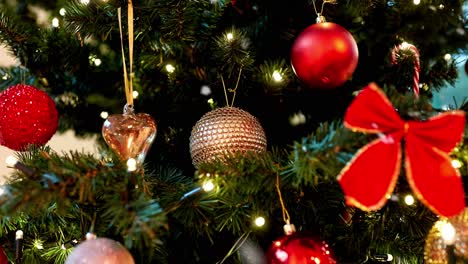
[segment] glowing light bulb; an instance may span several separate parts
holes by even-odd
[[[415,201],[414,197],[410,194],[409,194],[405,196],[404,200],[406,204],[410,206],[414,204],[415,202]]]
[[[200,94],[205,95],[203,96],[207,96],[211,94],[211,88],[207,85],[203,85],[200,90]]]
[[[127,170],[130,172],[132,172],[136,170],[136,167],[137,163],[135,159],[133,158],[129,158],[131,159],[128,159],[126,164],[127,166]]]
[[[59,11],[59,13],[61,16],[65,16],[66,12],[65,8],[61,8]]]
[[[23,236],[24,234],[22,230],[18,230],[18,232],[17,230],[15,234],[16,238],[17,239],[23,239]]]
[[[132,94],[133,98],[136,99],[139,95],[138,91],[133,91]]]
[[[173,73],[175,71],[175,67],[171,64],[167,64],[165,67],[167,72],[169,73]]]
[[[213,182],[210,180],[208,180],[204,182],[202,186],[203,190],[206,192],[212,191],[214,188],[215,187]]]
[[[52,21],[52,27],[56,27],[55,28],[59,27],[59,19],[57,18],[53,18]]]
[[[413,2],[415,5],[419,5],[421,1],[419,0],[413,0]]]
[[[444,59],[447,61],[450,61],[452,57],[450,53],[449,55],[448,53],[444,55]]]
[[[283,75],[282,77],[281,73],[276,70],[275,70],[272,75],[274,81],[277,82],[281,82],[283,79]]]
[[[12,167],[15,166],[18,161],[15,157],[10,155],[11,156],[7,156],[7,159],[6,157],[5,161],[7,165]]]
[[[95,66],[100,66],[102,64],[102,60],[98,58],[94,59],[94,62]]]
[[[394,259],[392,254],[387,254],[387,261],[390,261],[388,262],[393,261],[393,259]]]
[[[104,119],[107,119],[109,115],[108,112],[104,111],[103,110],[100,114],[100,117]]]
[[[455,159],[451,161],[451,165],[455,168],[457,168],[457,169],[462,167],[462,165],[463,165],[461,161],[457,159]]]
[[[264,217],[258,216],[260,217],[257,217],[254,221],[256,226],[260,227],[264,226],[266,221]]]
[[[230,32],[226,34],[226,37],[228,41],[230,41],[234,39],[234,37],[233,33]]]
[[[447,245],[452,245],[455,241],[456,231],[452,224],[448,222],[444,222],[440,230],[442,238]]]

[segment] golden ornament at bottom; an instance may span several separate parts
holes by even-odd
[[[426,241],[424,253],[424,259],[426,264],[446,264],[450,263],[449,260],[451,254],[456,261],[455,263],[468,263],[468,206],[463,212],[455,216],[437,221],[429,232]]]
[[[266,151],[267,143],[265,133],[261,125],[257,119],[249,113],[241,109],[234,107],[222,107],[211,111],[205,114],[193,127],[190,138],[190,150],[193,164],[196,168],[200,163],[208,162],[221,157],[226,154],[240,152],[245,152],[250,151],[260,153]]]
[[[132,256],[124,246],[118,242],[111,239],[105,238],[97,238],[95,239],[86,240],[78,245],[71,253],[66,260],[65,264],[125,264],[135,264],[134,260]]]

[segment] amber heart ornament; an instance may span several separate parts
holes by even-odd
[[[148,114],[144,113],[135,114],[132,110],[125,109],[123,114],[118,114],[110,115],[103,124],[102,131],[103,138],[108,145],[119,157],[122,161],[126,161],[132,158],[136,160],[138,164],[142,164],[150,147],[156,137],[157,129],[155,120]]]

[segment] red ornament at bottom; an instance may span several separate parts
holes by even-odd
[[[8,259],[2,247],[0,247],[0,264],[8,264]]]
[[[286,235],[274,241],[267,253],[267,263],[270,264],[335,264],[337,263],[327,243],[319,240],[308,234],[300,232],[296,232],[289,235]]]

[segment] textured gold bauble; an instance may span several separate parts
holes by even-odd
[[[449,264],[449,258],[456,259],[455,263],[468,263],[468,208],[465,208],[463,212],[455,216],[437,221],[431,229],[426,239],[424,258],[426,264]],[[451,224],[451,227],[447,228],[447,224]]]
[[[193,163],[195,167],[204,162],[208,162],[227,154],[232,154],[238,152],[244,153],[249,151],[258,153],[265,152],[267,147],[267,143],[265,133],[261,125],[257,119],[249,113],[241,109],[234,107],[222,107],[211,111],[205,114],[193,127],[190,138],[190,150]]]

